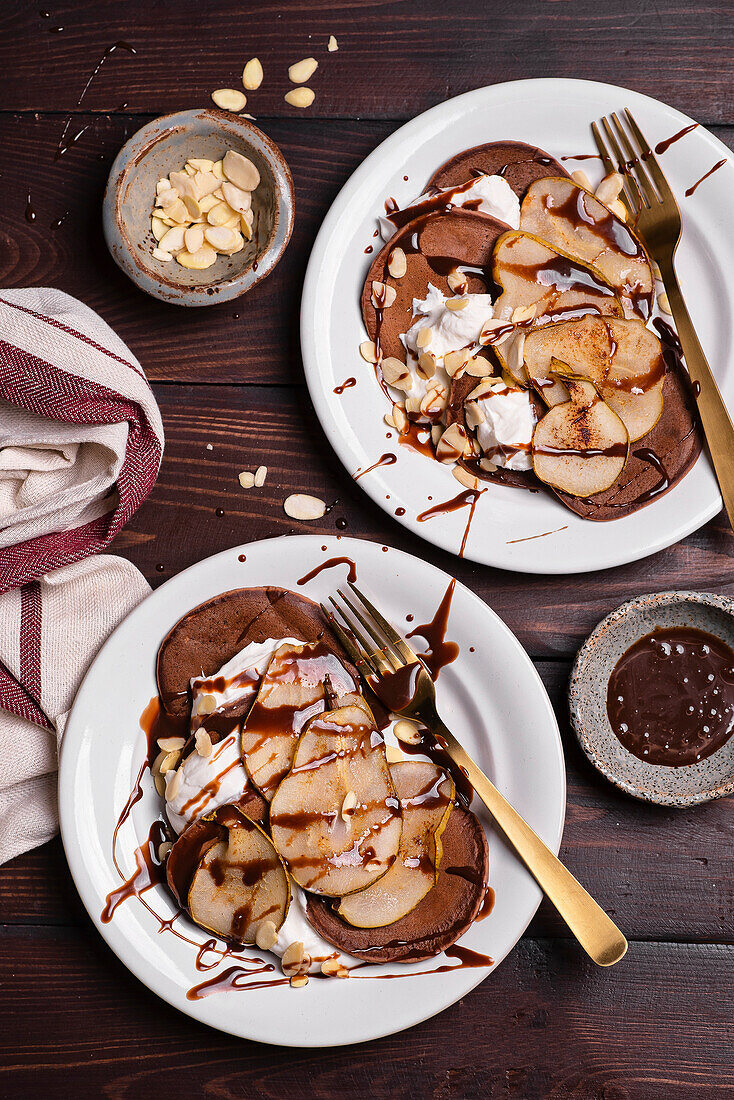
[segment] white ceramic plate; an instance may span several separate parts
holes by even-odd
[[[628,105],[652,146],[691,123],[687,116],[644,95],[602,83],[565,79],[538,79],[480,88],[437,106],[399,129],[365,160],[338,195],[317,237],[307,272],[301,312],[301,342],[308,385],[320,423],[349,474],[368,467],[388,450],[397,454],[398,462],[366,474],[358,484],[391,515],[404,508],[400,523],[451,553],[459,550],[466,525],[467,508],[419,523],[416,517],[432,503],[449,500],[461,490],[448,469],[387,439],[383,418],[388,406],[371,369],[360,357],[357,346],[365,337],[360,310],[360,295],[370,259],[364,248],[380,244],[372,236],[386,197],[393,196],[402,207],[422,191],[428,178],[449,156],[477,144],[504,139],[536,144],[556,157],[595,152],[589,122]],[[533,494],[493,484],[479,500],[464,555],[481,563],[518,571],[541,573],[573,573],[616,566],[652,554],[698,529],[721,509],[721,499],[708,459],[704,456],[673,491],[632,515],[606,524],[581,520],[547,494]],[[734,292],[730,275],[734,264],[734,222],[730,200],[734,190],[734,154],[700,126],[672,145],[659,159],[682,208],[684,229],[676,266],[689,309],[713,371],[730,407],[734,407]],[[567,169],[583,168],[595,184],[602,175],[600,161],[568,161]],[[723,157],[727,162],[686,199],[683,193]],[[352,375],[358,384],[336,396],[334,389]]]
[[[401,973],[400,980],[313,980],[301,991],[285,986],[217,993],[202,1000],[187,1000],[187,990],[238,961],[230,958],[204,975],[195,968],[196,949],[167,932],[135,897],[124,901],[107,924],[99,920],[107,895],[122,883],[112,861],[112,833],[145,756],[145,737],[138,724],[141,713],[155,692],[154,665],[158,644],[171,626],[191,608],[220,592],[245,586],[279,585],[322,600],[345,581],[346,566],[331,567],[303,586],[296,583],[309,569],[334,556],[349,556],[356,564],[359,583],[397,625],[431,621],[450,581],[449,575],[404,553],[359,540],[305,536],[274,539],[235,548],[194,565],[159,588],[119,626],[98,655],[79,690],[66,730],[60,764],[59,797],[62,836],[72,874],[87,911],[114,952],[143,983],[175,1007],[220,1030],[258,1041],[295,1046],[329,1046],[366,1041],[419,1023],[461,998],[489,973],[486,967],[418,977],[406,976],[457,962],[441,956],[427,963],[370,968],[361,974]],[[565,775],[562,748],[553,711],[539,677],[524,650],[500,619],[464,586],[456,584],[446,636],[460,644],[459,658],[441,671],[438,682],[439,707],[469,751],[554,851],[559,848],[565,809]],[[497,895],[491,915],[471,929],[460,942],[500,962],[517,941],[537,908],[541,894],[527,872],[494,833],[490,833],[490,882]],[[136,870],[132,852],[145,841],[161,804],[146,771],[143,796],[120,831],[117,852],[126,877]],[[174,903],[162,886],[146,892],[145,901],[166,919],[175,913]],[[200,945],[206,935],[184,918],[176,925]]]

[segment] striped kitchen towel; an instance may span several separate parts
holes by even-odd
[[[146,581],[131,563],[112,556],[90,557],[106,547],[147,497],[157,477],[163,449],[163,432],[159,410],[140,364],[110,327],[88,307],[56,289],[35,288],[22,290],[0,290],[0,863],[49,839],[57,829],[55,778],[57,753],[69,708],[84,672],[109,632],[150,591]]]

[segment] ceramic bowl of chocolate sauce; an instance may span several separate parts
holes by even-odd
[[[150,122],[135,133],[121,149],[112,165],[103,200],[103,226],[106,242],[116,264],[144,291],[161,300],[185,306],[204,306],[238,298],[266,277],[278,263],[290,239],[294,218],[294,187],[289,167],[277,145],[247,118],[210,107],[163,116]],[[182,168],[189,157],[221,159],[230,148],[252,160],[260,174],[260,184],[252,194],[253,226],[252,237],[241,251],[229,257],[220,256],[214,265],[204,270],[187,269],[175,262],[165,262],[152,256],[155,245],[150,224],[158,180]]]
[[[571,724],[582,748],[591,762],[608,780],[635,798],[668,806],[685,807],[734,793],[734,600],[707,592],[664,592],[637,597],[615,610],[598,625],[579,651],[573,667],[569,687]]]

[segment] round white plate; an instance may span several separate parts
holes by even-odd
[[[449,157],[476,144],[511,138],[540,146],[555,157],[597,152],[590,131],[590,122],[627,105],[653,147],[691,122],[685,115],[644,95],[607,84],[569,79],[538,79],[501,84],[472,91],[435,107],[404,126],[381,144],[357,169],[333,203],[314,245],[306,276],[301,313],[301,341],[307,381],[319,420],[342,463],[352,476],[391,450],[399,461],[366,474],[358,484],[391,515],[404,508],[400,523],[447,551],[458,553],[467,522],[467,508],[420,522],[415,517],[431,505],[450,499],[462,490],[447,468],[387,438],[383,417],[388,408],[371,367],[362,360],[357,347],[365,337],[359,300],[370,259],[364,248],[381,244],[372,234],[389,195],[403,206],[422,191],[429,176]],[[631,516],[603,524],[582,520],[546,493],[533,494],[492,484],[478,502],[464,556],[481,563],[522,572],[567,574],[616,566],[652,554],[696,530],[720,510],[722,498],[705,455],[672,491]],[[734,182],[734,154],[700,126],[668,148],[659,160],[683,211],[683,238],[677,254],[677,271],[695,327],[726,401],[734,408],[733,311],[734,219],[730,216]],[[595,184],[602,176],[600,160],[567,161],[567,170],[584,169]],[[686,199],[683,193],[724,157],[727,162]],[[358,383],[337,396],[333,390],[352,375]]]
[[[154,665],[158,645],[170,627],[190,609],[214,595],[238,587],[274,585],[290,588],[316,600],[326,598],[345,582],[346,565],[331,567],[301,587],[297,582],[308,570],[334,556],[349,556],[356,564],[358,582],[396,625],[407,628],[406,616],[413,614],[414,624],[431,621],[449,583],[449,575],[411,556],[366,541],[296,535],[232,549],[201,562],[167,582],[134,610],[107,641],[85,677],[67,724],[60,761],[59,798],[62,837],[72,874],[87,911],[114,952],[143,983],[178,1009],[218,1029],[257,1041],[294,1046],[330,1046],[365,1041],[401,1030],[434,1015],[466,994],[486,976],[488,969],[465,969],[419,977],[406,976],[457,962],[441,956],[426,963],[369,968],[359,974],[401,973],[400,980],[313,980],[300,991],[285,986],[217,993],[202,1000],[187,1000],[186,991],[237,962],[230,958],[204,975],[195,969],[196,948],[159,929],[159,923],[135,897],[122,902],[106,925],[99,920],[108,894],[122,884],[112,861],[112,835],[147,749],[138,718],[155,692]],[[529,658],[511,632],[482,601],[457,582],[446,635],[460,644],[459,658],[439,673],[438,706],[475,759],[554,851],[559,849],[565,810],[565,771],[557,724],[545,690]],[[490,882],[497,895],[491,915],[473,926],[460,942],[500,962],[517,941],[539,905],[540,892],[527,872],[494,833],[490,832]],[[151,823],[160,811],[160,802],[146,771],[143,796],[120,831],[117,849],[123,872],[129,877],[135,870],[133,851],[146,840]],[[164,919],[173,915],[176,906],[163,887],[154,887],[143,896]],[[184,917],[177,925],[199,944],[208,938]]]

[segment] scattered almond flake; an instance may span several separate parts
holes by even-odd
[[[170,737],[157,738],[157,743],[160,749],[170,753],[175,750],[182,750],[186,741],[183,737],[171,736]]]
[[[216,695],[207,693],[197,696],[197,715],[204,715],[213,713],[217,709],[218,703]]]
[[[255,486],[259,488],[263,486],[267,475],[267,466],[261,464],[257,469],[255,473]]]
[[[667,293],[664,290],[657,294],[657,301],[659,309],[664,313],[672,316],[672,309],[671,309]]]
[[[221,159],[213,163],[212,172],[219,180],[223,180],[224,177],[223,172],[223,163]]]
[[[571,177],[576,184],[585,189],[593,193],[593,188],[590,180],[587,174],[582,169],[577,169],[571,173]]]
[[[442,463],[455,462],[460,458],[464,457],[467,451],[467,438],[465,430],[458,422],[454,422],[442,434],[436,449],[436,459]]]
[[[160,764],[159,767],[160,774],[165,776],[169,772],[175,769],[177,766],[181,756],[181,752],[178,750],[168,752]]]
[[[482,457],[479,462],[480,466],[484,471],[489,473],[497,471],[497,465],[486,458]]]
[[[166,793],[166,784],[165,780],[161,774],[158,773],[154,775],[154,784],[157,792],[160,797],[165,797]]]
[[[320,519],[326,514],[326,505],[324,501],[317,497],[306,494],[291,494],[284,502],[283,507],[285,512],[289,517],[297,520],[308,521]]]
[[[395,357],[387,357],[381,361],[380,368],[384,381],[389,385],[408,392],[412,387],[412,376],[406,364]]]
[[[203,231],[203,235],[207,243],[221,253],[223,253],[234,247],[240,238],[240,234],[234,229],[224,226],[213,226],[207,225]]]
[[[398,740],[411,745],[416,745],[420,743],[421,739],[420,731],[417,725],[405,719],[401,719],[394,724],[393,731]]]
[[[287,92],[284,97],[285,101],[290,105],[297,108],[304,109],[311,106],[315,98],[314,92],[310,88],[300,87]]]
[[[419,331],[416,338],[416,345],[418,349],[425,349],[430,343],[433,335],[432,330],[429,326],[424,326]]]
[[[227,181],[222,184],[222,190],[225,201],[232,210],[242,214],[251,209],[252,202],[250,192],[242,189]]]
[[[169,772],[166,777],[166,784],[165,793],[166,799],[170,801],[176,798],[180,790],[182,782],[183,771],[180,769],[174,772]]]
[[[155,216],[153,216],[151,220],[151,228],[153,235],[157,242],[159,242],[165,234],[168,228],[163,220]]]
[[[468,279],[466,275],[459,272],[451,272],[447,277],[447,281],[450,288],[454,293],[461,294],[466,294],[468,283]]]
[[[210,95],[216,106],[224,110],[237,113],[245,107],[247,100],[243,92],[229,88],[223,88],[215,91]]]
[[[195,735],[195,744],[197,754],[207,759],[213,753],[213,747],[210,735],[205,729],[198,729]]]
[[[250,489],[254,487],[255,483],[255,474],[250,471],[242,471],[238,476],[239,484],[244,489]]]
[[[382,309],[386,309],[392,306],[396,298],[396,289],[378,280],[373,280],[371,286],[371,300],[373,307],[377,310]]]
[[[171,750],[167,749],[162,749],[156,757],[151,767],[151,774],[160,774],[160,766],[163,761]]]
[[[404,250],[397,245],[391,252],[388,262],[388,269],[391,276],[396,279],[400,279],[406,274],[407,268],[407,262]]]
[[[463,309],[467,306],[469,301],[468,297],[458,297],[456,298],[450,298],[446,300],[445,305],[448,310],[453,311],[458,311]]]
[[[397,426],[393,417],[393,413],[386,413],[383,418],[386,425],[392,428],[396,428]]]
[[[443,428],[441,424],[435,424],[431,426],[430,433],[431,440],[434,447],[437,446],[443,432]]]
[[[355,792],[351,790],[348,791],[343,800],[340,813],[342,820],[346,823],[350,823],[357,806],[357,800]]]
[[[309,982],[308,976],[304,974],[305,975],[295,976],[290,979],[290,986],[293,988],[301,988],[306,986]]]
[[[495,383],[495,379],[484,379],[465,397],[465,402],[469,402],[476,401],[491,392]]]
[[[172,254],[158,247],[155,247],[152,252],[153,257],[161,261],[166,262],[170,261],[174,258]]]
[[[338,44],[336,37],[334,35],[330,35],[328,40],[327,47],[328,52],[335,52],[339,49]]]
[[[471,357],[466,365],[466,373],[473,377],[485,377],[494,374],[494,366],[484,357],[479,355]]]
[[[405,409],[401,404],[393,404],[392,413],[393,421],[394,425],[400,434],[404,435],[408,433],[410,428],[410,422]]]
[[[609,208],[621,221],[626,222],[627,220],[627,210],[624,204],[619,198],[609,204]]]
[[[263,70],[262,65],[257,57],[253,57],[245,64],[242,75],[242,82],[245,89],[249,91],[258,89],[262,83],[263,77]]]
[[[187,251],[193,254],[197,252],[204,245],[204,230],[199,226],[193,226],[188,228],[184,232],[184,242]]]
[[[212,172],[214,162],[210,159],[204,158],[190,158],[187,162],[187,169],[190,165],[195,171],[208,172]]]
[[[207,269],[215,263],[217,258],[217,252],[209,245],[205,243],[197,252],[193,253],[183,250],[176,258],[178,263],[182,266],[189,269],[200,270]]]
[[[511,322],[514,324],[520,324],[526,321],[532,320],[535,316],[537,311],[537,303],[533,303],[523,306],[519,306],[515,308],[511,316]]]
[[[214,450],[213,449],[213,445],[211,443],[207,443],[206,445],[206,449],[210,451]]]
[[[255,935],[255,940],[256,946],[262,950],[269,951],[274,947],[278,940],[278,932],[273,921],[269,920],[265,920],[258,924]]]
[[[303,969],[307,970],[310,965],[310,957],[305,951],[303,941],[295,941],[286,948],[281,959],[281,967],[284,974],[292,974],[296,975]]]
[[[465,419],[467,427],[473,431],[482,423],[487,419],[481,409],[475,401],[465,402]]]
[[[159,845],[157,854],[160,862],[163,862],[166,858],[171,850],[173,846],[172,841],[164,841]]]
[[[253,161],[234,150],[228,150],[223,159],[223,171],[227,180],[243,191],[250,192],[254,191],[260,183],[260,174]]]
[[[482,487],[481,481],[466,470],[461,466],[457,465],[452,468],[451,473],[458,482],[466,488],[476,491],[479,491]]]
[[[416,369],[419,376],[427,380],[431,378],[435,374],[436,364],[436,357],[430,352],[422,352],[419,357]]]
[[[618,172],[612,172],[603,178],[595,192],[596,198],[604,204],[608,205],[619,197],[623,184],[623,176]]]
[[[376,344],[370,340],[360,342],[359,349],[360,354],[365,361],[372,364],[376,364],[378,360],[378,354]]]
[[[459,350],[448,352],[444,357],[444,367],[450,378],[458,378],[464,373],[468,360],[468,354],[464,348]]]
[[[288,70],[288,76],[292,83],[299,84],[303,84],[307,82],[314,73],[318,67],[318,62],[314,57],[309,57],[291,65]]]

